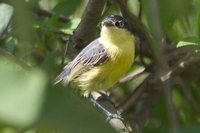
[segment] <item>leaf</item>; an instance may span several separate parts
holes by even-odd
[[[199,43],[190,42],[184,41],[179,41],[176,47],[178,48],[181,47],[191,45],[200,45]]]
[[[68,23],[67,24],[63,29],[60,30],[66,34],[68,34],[72,35],[74,30],[75,30],[79,23],[80,23],[80,19],[78,18],[74,18],[76,19],[73,19]]]
[[[139,15],[140,7],[141,9],[140,5],[141,3],[137,0],[128,0],[127,2],[128,4],[127,5],[130,10],[134,15],[138,16]]]
[[[66,133],[114,133],[116,132],[111,126],[109,123],[106,123],[106,118],[103,114],[102,112],[98,112],[96,107],[94,107],[88,99],[82,97],[81,98],[79,92],[78,94],[74,92],[74,88],[69,88],[68,86],[64,87],[60,85],[52,86],[51,84],[48,88],[47,99],[44,108],[42,117],[39,123],[41,123],[42,124],[38,127],[46,127],[46,130],[51,132],[55,130],[59,133],[61,132]],[[37,129],[40,131],[41,129],[42,128]],[[45,132],[47,131],[42,131]]]
[[[74,12],[79,5],[80,5],[81,1],[82,0],[65,0],[57,4],[53,10],[56,14],[60,14],[69,15]]]
[[[22,127],[28,126],[29,125],[33,123],[38,118],[43,101],[44,87],[45,89],[46,79],[44,73],[37,69],[26,71],[14,64],[7,61],[7,60],[0,58],[0,121],[5,123],[11,125]]]
[[[3,3],[1,3],[0,6],[0,37],[1,37],[3,33],[6,29],[8,26],[13,14],[13,9],[14,11],[13,7],[7,4]]]

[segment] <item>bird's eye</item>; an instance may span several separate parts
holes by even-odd
[[[122,21],[118,21],[114,24],[118,27],[122,27],[120,28],[124,27],[124,23]]]

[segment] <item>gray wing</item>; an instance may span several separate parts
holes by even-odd
[[[66,65],[60,75],[59,74],[55,80],[54,84],[56,84],[61,81],[63,80],[67,82],[69,82],[75,78],[82,73],[86,71],[95,66],[97,66],[105,62],[108,58],[108,56],[104,47],[99,41],[98,39],[97,39],[92,42],[79,53],[75,59]]]

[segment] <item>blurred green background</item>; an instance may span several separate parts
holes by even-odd
[[[53,86],[52,81],[61,70],[63,61],[66,63],[71,59],[72,55],[70,51],[73,47],[68,41],[81,20],[81,17],[89,0],[1,0],[0,3],[0,133],[111,133],[116,131],[105,121],[105,116],[99,111],[86,99],[80,96],[79,91],[62,85]],[[190,45],[200,45],[200,0],[158,0],[158,12],[162,31],[167,41],[174,47],[182,47]],[[179,126],[177,132],[184,133],[200,133],[200,80],[200,71],[195,71],[195,76],[191,79],[185,80],[185,87],[190,95],[189,101],[183,93],[180,86],[173,86],[172,99],[176,110]],[[169,132],[169,123],[164,98],[161,96],[154,106],[148,118],[144,123],[142,132],[162,133]],[[154,38],[153,24],[150,3],[152,1],[138,0],[128,0],[128,10],[135,15],[140,17],[146,28],[148,33]],[[124,99],[148,77],[149,73],[146,72],[135,79],[112,90],[111,95],[117,106]],[[111,0],[107,2],[103,16],[114,14],[121,14],[115,0]],[[130,123],[134,115],[134,108],[125,113],[125,117]],[[131,71],[143,66],[137,57],[136,62]],[[195,101],[196,111],[190,104],[191,99]],[[67,47],[67,51],[64,61],[63,56]],[[64,16],[64,19],[60,20],[59,16]],[[146,58],[147,62],[151,62],[147,56]],[[99,25],[96,29],[99,30]]]

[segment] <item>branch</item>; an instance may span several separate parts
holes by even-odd
[[[118,110],[123,113],[128,112],[126,111],[130,109],[130,108],[140,96],[144,93],[145,89],[146,87],[147,89],[147,83],[149,79],[151,76],[147,77],[131,94],[130,95],[130,96],[123,101],[122,101],[118,107]]]
[[[25,63],[22,61],[18,59],[10,53],[0,48],[0,55],[1,55],[8,59],[8,60],[12,60],[10,61],[14,62],[20,66],[24,68],[29,68],[29,66]]]
[[[119,108],[120,112],[126,112],[140,96],[141,96],[143,92],[144,94],[145,88],[149,88],[149,86],[156,86],[152,84],[155,83],[156,82],[161,83],[161,82],[163,83],[167,81],[168,80],[173,79],[178,76],[182,73],[187,70],[188,67],[198,63],[199,61],[200,63],[200,58],[198,54],[195,54],[194,48],[189,50],[190,46],[186,46],[185,48],[181,48],[177,49],[171,53],[170,54],[178,53],[176,55],[176,57],[181,57],[183,58],[179,59],[181,61],[177,61],[177,59],[173,58],[170,59],[169,62],[172,62],[172,59],[174,64],[171,67],[169,71],[168,71],[164,74],[156,79],[150,75],[150,76],[143,81],[130,95],[127,99],[120,104],[118,108]],[[135,71],[126,77],[121,79],[119,82],[124,80],[124,82],[127,82],[138,76],[140,75],[140,69],[143,70],[141,69],[143,68],[139,68],[139,70],[135,72]],[[156,70],[159,68],[152,68],[151,73],[156,73],[152,71],[152,70]],[[136,74],[138,73],[139,75]],[[153,79],[155,80],[150,80]],[[149,84],[150,82],[151,84]],[[186,48],[187,47],[189,48]],[[183,56],[184,55],[186,56]]]
[[[106,114],[108,122],[118,131],[121,133],[127,133],[131,132],[132,129],[128,126],[127,125],[123,118],[122,117],[119,111],[118,111],[113,103],[107,95],[103,93],[95,92],[94,91],[90,94],[89,98],[93,104],[97,106],[100,110]]]
[[[186,87],[186,85],[183,80],[179,77],[178,77],[176,81],[178,81],[176,83],[181,87],[181,91],[185,97],[188,103],[194,110],[194,112],[198,114],[199,117],[200,115],[200,109],[198,103],[194,98],[189,90],[190,89]]]
[[[148,14],[152,16],[151,22],[153,31],[154,39],[155,44],[151,46],[153,51],[154,56],[156,60],[156,64],[158,67],[158,77],[161,77],[162,84],[161,84],[163,92],[164,92],[166,104],[169,121],[170,129],[172,133],[175,133],[178,127],[177,126],[177,118],[172,100],[171,87],[171,83],[169,80],[165,80],[165,82],[162,81],[163,74],[167,73],[170,69],[170,68],[164,56],[164,47],[166,44],[165,42],[164,44],[163,38],[164,34],[163,34],[160,20],[160,16],[158,8],[158,1],[156,0],[150,0],[149,2],[150,14]]]
[[[153,84],[155,88],[159,88],[162,87],[161,91],[162,90],[164,90],[165,97],[166,99],[166,103],[168,111],[169,118],[172,132],[175,132],[177,128],[175,111],[172,103],[171,94],[171,85],[168,79],[164,81],[160,80],[160,77],[168,72],[170,69],[166,60],[163,53],[165,50],[165,46],[161,39],[162,39],[163,36],[161,27],[160,22],[159,14],[156,0],[152,0],[150,3],[150,12],[153,18],[152,17],[153,30],[155,39],[156,40],[152,41],[147,32],[147,31],[144,26],[139,19],[128,11],[127,5],[125,0],[116,0],[119,4],[123,16],[127,18],[132,27],[132,31],[134,34],[134,32],[138,33],[139,36],[143,42],[140,44],[146,44],[146,51],[142,53],[149,53],[144,55],[153,57],[157,67],[156,68],[157,72],[155,72],[155,78],[154,84],[152,83],[144,88],[150,88],[149,86]],[[130,103],[136,100],[136,98],[134,97],[131,99],[135,99],[130,102]],[[144,89],[137,89],[140,90],[135,92],[140,92]],[[151,52],[147,51],[149,50],[153,51]],[[155,86],[155,84],[157,85],[159,86]],[[155,42],[155,44],[152,43]],[[138,97],[138,94],[136,93]]]
[[[132,33],[139,36],[140,40],[140,42],[139,46],[138,46],[141,51],[141,56],[149,56],[147,57],[152,58],[152,54],[151,50],[152,51],[150,46],[153,45],[152,40],[147,31],[145,26],[138,17],[131,13],[128,9],[127,5],[126,0],[116,0],[116,2],[117,2],[124,17],[128,20]]]
[[[162,75],[160,79],[161,79],[162,82],[166,82],[164,81],[171,79],[172,75],[173,77],[177,76],[188,68],[188,66],[190,66],[200,61],[200,59],[199,55],[195,53],[195,50],[191,49],[189,50],[186,45],[186,48],[182,49],[178,49],[175,51],[174,51],[176,54],[175,58],[176,57],[183,57],[177,61],[177,59],[174,59],[174,58],[170,60],[171,62],[176,62],[176,63],[172,65],[174,66],[171,66],[171,67],[166,73]],[[188,51],[185,51],[186,50]],[[183,53],[184,52],[186,53]],[[172,61],[171,60],[172,60],[174,61]]]
[[[160,97],[162,88],[161,83],[159,79],[155,73],[151,73],[144,81],[144,82],[139,85],[129,97],[129,98],[126,99],[126,101],[121,103],[119,107],[119,110],[123,112],[121,113],[125,113],[129,111],[131,110],[129,109],[135,109],[134,114],[134,116],[131,123],[131,126],[133,130],[133,132],[138,133],[140,133],[141,132],[144,125],[144,124],[148,118],[152,108],[158,100]],[[133,112],[132,110],[131,112]]]
[[[194,53],[196,49],[200,49],[199,48],[198,46],[194,46],[190,45],[192,46],[186,46],[178,48],[174,48],[169,51],[165,51],[165,56],[166,60],[170,66],[170,64],[174,64],[178,61],[176,60],[179,60],[184,56],[187,54]]]
[[[77,28],[74,32],[73,36],[72,37],[72,42],[76,51],[77,52],[78,52],[84,47],[88,44],[88,42],[92,41],[95,36],[96,28],[96,27],[98,23],[101,18],[102,11],[103,11],[106,0],[89,0],[88,4],[81,19],[81,21]]]
[[[134,118],[132,119],[131,126],[134,132],[138,133],[141,132],[144,125],[146,121],[147,120],[152,108],[156,103],[161,96],[162,95],[161,91],[163,90],[163,84],[167,81],[162,81],[160,76],[159,78],[156,72],[152,72],[149,76],[149,77],[144,80],[144,82],[139,85],[126,100],[122,102],[118,108],[119,111],[123,113],[123,114],[127,112],[132,108],[133,108],[137,111],[134,112]],[[168,80],[172,80],[188,69],[186,68],[189,66],[197,65],[195,64],[200,63],[200,59],[199,55],[195,55],[197,56],[193,56],[186,58],[185,58],[180,61],[172,66],[171,70],[172,74],[169,78]],[[198,105],[191,96],[191,95],[186,92],[189,89],[183,88],[184,93],[184,95],[187,95],[187,99],[195,109],[198,114],[199,110]],[[184,62],[184,68],[181,64],[183,64],[182,62]],[[180,55],[184,53],[180,52]],[[156,70],[158,69],[156,65]],[[177,51],[180,51],[178,48]],[[188,51],[184,51],[186,52],[185,55]],[[182,87],[186,86],[182,85]],[[177,56],[181,57],[178,55],[177,55]]]
[[[138,99],[136,99],[134,103],[134,107],[135,109],[133,118],[131,123],[131,127],[132,127],[134,132],[137,133],[141,133],[144,126],[145,126],[146,120],[148,120],[150,114],[153,108],[157,102],[158,102],[161,95],[161,91],[160,93],[158,86],[160,84],[154,83],[148,83],[147,81],[146,87],[142,94],[140,95]],[[153,78],[154,78],[154,76],[150,77]],[[149,86],[152,85],[154,86]],[[148,81],[150,81],[149,79]],[[148,86],[150,87],[147,87]]]
[[[35,7],[34,9],[33,7],[33,11],[39,16],[42,16],[50,18],[55,15],[55,14],[49,11],[45,10]],[[71,20],[69,18],[63,15],[59,15],[58,18],[59,21],[65,23],[67,23]]]
[[[130,81],[136,78],[142,74],[144,73],[145,69],[146,68],[142,66],[140,67],[136,70],[135,70],[129,74],[122,78],[120,80],[118,83],[118,84],[122,84]]]
[[[71,36],[68,37],[70,38],[68,38],[66,43],[65,41],[65,48],[62,58],[61,63],[60,67],[61,66],[60,70],[62,70],[64,66],[65,57],[66,57],[68,49],[69,43],[71,43]]]
[[[167,79],[172,79],[177,76],[182,72],[186,70],[186,66],[189,65],[195,64],[195,63],[198,59],[191,58],[188,62],[183,58],[184,62],[181,61],[177,63],[177,60],[180,60],[180,57],[183,57],[182,55],[187,55],[188,49],[191,49],[189,48],[184,48],[178,49],[169,47],[171,51],[172,49],[172,54],[166,51],[168,51],[167,46],[163,43],[161,39],[162,37],[160,22],[159,18],[158,11],[154,11],[157,10],[157,5],[155,9],[151,7],[151,10],[154,10],[152,14],[152,15],[157,18],[153,18],[155,36],[157,37],[155,42],[157,43],[158,51],[154,50],[157,49],[152,44],[151,38],[146,35],[147,33],[145,29],[146,28],[141,28],[140,26],[136,26],[136,29],[132,31],[138,31],[139,33],[139,37],[145,39],[141,39],[143,45],[144,44],[150,44],[151,48],[150,49],[154,52],[149,54],[153,54],[153,58],[157,56],[157,60],[156,64],[151,64],[155,67],[152,69],[157,71],[155,72],[155,71],[150,74],[150,78],[146,79],[130,96],[126,101],[121,103],[119,109],[121,111],[125,112],[131,108],[132,107],[133,109],[133,107],[137,110],[134,114],[133,122],[132,127],[135,132],[141,131],[142,128],[150,112],[152,107],[159,98],[160,97],[160,93],[158,91],[158,95],[155,95],[155,92],[157,92],[157,90],[164,90],[164,92],[166,100],[166,104],[168,109],[168,113],[170,122],[171,130],[173,132],[175,132],[177,128],[177,122],[175,113],[174,108],[171,97],[171,85],[170,80],[162,80],[164,76],[165,78],[168,77]],[[137,18],[130,14],[127,10],[125,2],[122,0],[117,0],[120,6],[121,11],[124,16],[129,18],[128,21],[133,23],[130,25],[137,25],[142,22],[140,22]],[[148,57],[148,54],[144,54],[147,52],[143,52],[143,55],[147,55]],[[156,52],[160,53],[156,56]],[[155,76],[151,76],[154,72]],[[170,68],[168,64],[171,64],[169,65],[173,68]],[[168,56],[163,56],[166,54]],[[142,102],[144,104],[141,104],[141,100]],[[170,77],[169,75],[170,72]]]

